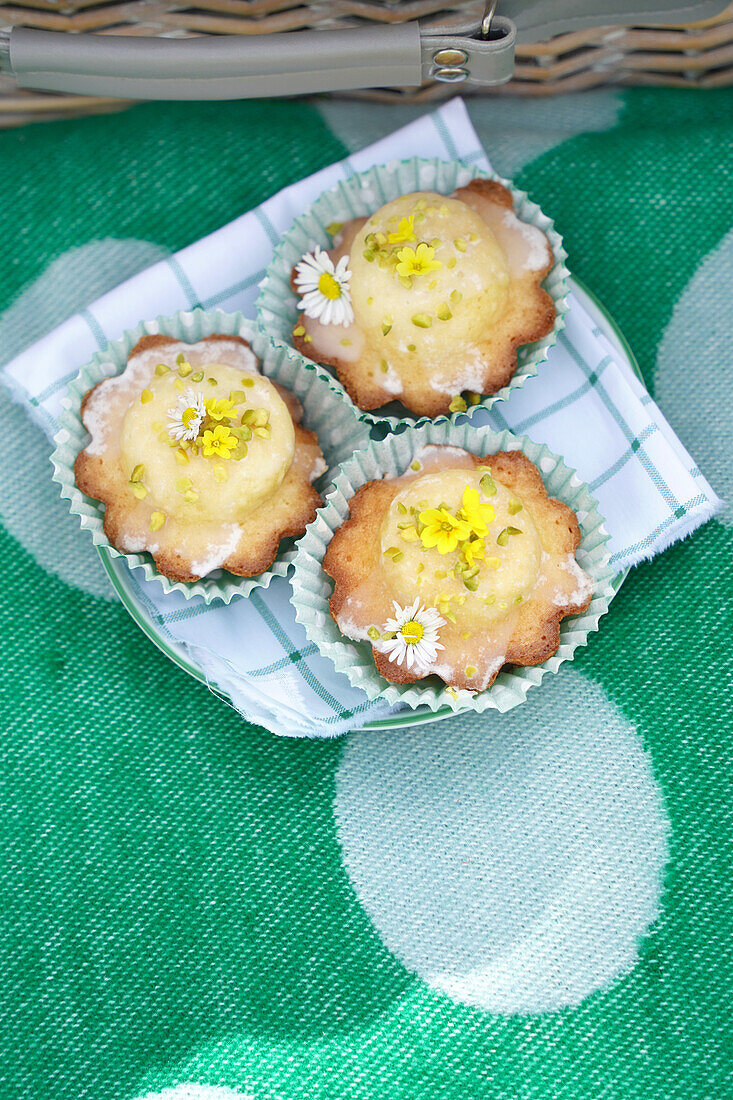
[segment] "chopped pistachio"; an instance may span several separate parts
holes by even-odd
[[[485,563],[486,567],[490,570],[496,570],[500,568],[501,564],[501,559],[494,556],[485,558]]]
[[[462,578],[464,586],[471,591],[476,591],[477,587],[478,589],[479,580],[477,576],[470,577],[464,574]]]
[[[450,293],[450,298],[451,302],[455,305],[459,303],[462,299],[462,293],[455,289]]]
[[[481,491],[487,496],[492,496],[496,494],[497,490],[496,485],[490,473],[486,473],[481,478],[479,484]]]
[[[510,536],[514,535],[521,534],[521,530],[511,526],[504,528],[497,537],[497,544],[501,546],[506,546]]]
[[[190,464],[190,459],[186,451],[179,447],[175,452],[175,458],[178,463],[183,466]]]
[[[141,404],[146,404],[153,400],[153,395],[151,389],[145,388],[142,392],[140,398]]]
[[[428,289],[431,290],[435,289],[437,286],[437,281],[438,280],[434,279],[428,284]]]
[[[407,514],[407,507],[402,502],[398,501],[397,504],[397,511],[402,515]]]
[[[367,305],[369,306],[373,305],[374,300],[372,296],[368,296],[366,300]]]
[[[416,572],[419,574],[423,572],[425,567],[423,562],[419,562],[416,568]]]
[[[268,427],[255,427],[254,430],[254,435],[262,439],[270,439],[271,435],[271,429]]]
[[[467,408],[466,402],[461,395],[455,395],[451,400],[449,407],[449,411],[454,413],[459,412],[465,412]]]
[[[442,247],[443,242],[439,237],[434,237],[430,242],[430,246],[436,251]]]
[[[185,378],[189,376],[192,372],[192,368],[191,364],[187,362],[183,362],[179,367],[178,373],[181,378]]]
[[[365,249],[362,254],[364,259],[368,262],[373,262],[375,258],[375,253],[370,249]]]
[[[407,542],[416,542],[419,537],[417,530],[413,525],[410,525],[401,532],[402,539]]]
[[[176,357],[176,364],[180,366],[181,364],[185,362],[185,356],[183,352],[179,352],[177,356]]]
[[[155,366],[155,375],[160,377],[169,372],[170,372],[170,368],[165,364],[161,363]]]
[[[402,286],[406,289],[411,290],[413,285],[412,278],[408,276],[399,276],[399,281]]]
[[[247,424],[243,424],[239,430],[237,434],[238,438],[239,438],[245,442],[249,442],[252,437],[252,430]]]
[[[148,490],[141,482],[130,482],[130,488],[135,497],[139,500],[143,499],[147,496]]]
[[[175,484],[176,492],[183,493],[192,488],[193,483],[190,477],[181,477],[176,480]]]
[[[342,338],[340,342],[342,346],[343,346],[347,347],[352,345],[352,341],[350,339],[346,338]]]
[[[449,269],[455,269],[457,261],[455,257],[450,257],[445,266]]]
[[[199,498],[199,493],[192,489],[190,489],[184,493],[184,501],[187,503],[195,503]]]
[[[511,499],[508,503],[508,511],[510,515],[514,515],[523,509],[523,505],[519,501],[515,499]]]
[[[514,603],[517,604],[521,604],[523,601],[524,597],[520,594],[514,598]]]
[[[246,377],[241,378],[241,383],[244,388],[252,388],[255,384],[254,378]]]
[[[201,382],[204,376],[204,372],[200,370],[196,372],[191,375],[191,381],[195,383]]]
[[[452,317],[452,313],[448,305],[443,303],[436,309],[436,314],[439,320],[444,321],[450,320]]]
[[[370,626],[367,632],[369,638],[374,641],[378,640],[380,637],[380,633],[379,629],[375,626]]]
[[[381,248],[385,246],[388,242],[387,236],[382,232],[378,230],[375,235],[377,245]]]
[[[478,670],[475,666],[470,665],[465,667],[465,673],[467,678],[472,678],[476,675]]]
[[[434,572],[435,579],[446,579],[447,573],[442,570],[438,570]]]
[[[488,606],[495,604],[496,600],[496,594],[492,594],[486,597],[485,597],[483,602]]]
[[[392,327],[392,323],[385,320],[382,323],[382,332],[384,336],[388,335]]]
[[[145,469],[144,464],[136,464],[134,467],[130,476],[130,482],[139,482],[143,479]]]
[[[415,460],[410,464],[410,468],[414,471],[419,471],[421,468],[421,464],[419,461]]]
[[[467,245],[466,241],[462,238],[456,238],[453,243],[456,250],[463,253],[467,250]]]
[[[162,443],[166,444],[170,441],[170,437],[167,431],[163,431],[158,434],[158,440]]]
[[[174,382],[174,387],[178,392],[182,392],[185,388],[184,383],[180,378],[176,378]]]
[[[416,351],[416,345],[412,343],[411,343],[407,345],[407,350],[412,353]]]
[[[214,466],[214,473],[215,479],[219,482],[223,482],[228,479],[228,475],[225,467],[221,465]]]
[[[299,337],[305,335],[306,331],[304,325],[299,325],[294,328],[293,333],[294,336]]]
[[[238,405],[244,403],[246,400],[246,396],[243,390],[232,390],[229,395],[229,399],[233,405]]]
[[[449,214],[449,210],[448,206],[444,202],[439,209],[439,213],[441,216],[445,216]]]
[[[339,222],[331,222],[326,228],[326,232],[332,237],[339,233],[343,227],[343,223]]]
[[[432,327],[432,318],[429,314],[422,313],[414,314],[411,319],[413,324],[417,327],[426,329]]]
[[[217,386],[218,384],[218,380],[212,376],[211,376],[207,378],[208,383],[213,386]]]
[[[151,515],[149,527],[150,531],[157,531],[164,525],[166,517],[162,511],[154,511]]]
[[[239,461],[246,457],[248,453],[248,444],[240,441],[232,452],[232,458],[237,461]]]

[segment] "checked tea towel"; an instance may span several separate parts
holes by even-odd
[[[475,421],[527,435],[562,455],[590,486],[609,527],[611,560],[619,571],[655,554],[711,517],[720,505],[719,500],[646,391],[574,295],[565,328],[538,377]],[[56,433],[65,386],[91,355],[140,319],[191,307],[239,309],[251,315],[257,288],[279,236],[318,194],[352,173],[392,159],[416,155],[458,159],[485,169],[490,167],[462,101],[458,100],[285,190],[225,227],[144,271],[91,304],[15,358],[3,372],[7,384],[50,436]],[[287,736],[332,736],[386,715],[389,709],[380,700],[370,703],[322,658],[295,621],[286,582],[277,581],[248,600],[238,600],[225,607],[163,594],[157,582],[147,582],[133,569],[132,583],[138,599],[172,647],[182,650],[245,717]]]

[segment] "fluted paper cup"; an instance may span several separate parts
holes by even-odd
[[[235,597],[246,596],[255,589],[267,587],[274,577],[287,575],[295,556],[294,539],[283,540],[272,566],[260,575],[244,578],[219,570],[195,582],[174,582],[158,571],[151,554],[121,552],[108,541],[103,529],[105,505],[82,493],[76,485],[73,468],[76,457],[90,440],[81,418],[81,403],[86,392],[102,380],[123,371],[132,348],[145,335],[160,333],[191,343],[214,334],[237,335],[248,341],[258,358],[262,373],[290,390],[303,404],[303,424],[317,433],[327,466],[332,470],[368,439],[368,430],[344,403],[338,391],[324,376],[302,370],[298,358],[286,348],[276,346],[239,313],[229,314],[219,311],[194,310],[143,322],[114,341],[82,368],[66,390],[60,428],[54,440],[56,448],[51,458],[54,468],[53,478],[61,487],[61,495],[69,501],[70,511],[79,517],[83,529],[89,532],[95,545],[106,547],[112,555],[124,557],[130,566],[141,569],[146,579],[158,579],[165,592],[179,591],[188,599],[199,595],[208,603],[217,600],[228,603]],[[328,484],[327,473],[316,484]]]
[[[454,422],[459,415],[472,417],[478,408],[488,408],[525,384],[538,370],[565,324],[569,273],[565,263],[567,254],[552,221],[525,193],[495,174],[464,165],[459,161],[413,158],[378,166],[354,175],[323,194],[299,216],[277,246],[261,286],[257,302],[258,323],[278,345],[292,347],[292,330],[298,319],[297,296],[290,286],[292,267],[316,245],[328,250],[333,243],[326,226],[370,214],[389,201],[416,190],[431,190],[447,195],[476,178],[496,179],[511,191],[515,212],[520,219],[537,227],[548,237],[555,262],[542,284],[553,300],[556,312],[553,329],[545,337],[518,348],[517,369],[508,385],[467,408],[466,412],[440,416],[434,422]],[[368,423],[386,425],[394,430],[402,425],[417,425],[427,422],[429,418],[416,416],[396,401],[370,412],[357,408],[329,368],[300,355],[304,369],[330,375],[344,401],[353,407],[358,417]]]
[[[310,640],[354,686],[362,689],[370,699],[383,698],[392,704],[418,708],[484,711],[492,708],[504,713],[525,701],[528,690],[539,685],[546,674],[555,672],[584,645],[606,611],[619,581],[610,567],[606,545],[608,536],[594,498],[576,473],[546,447],[516,435],[464,424],[432,423],[372,443],[343,464],[326,494],[325,504],[299,541],[292,580],[294,609]],[[434,677],[408,685],[389,684],[376,670],[370,643],[345,638],[332,618],[328,607],[334,584],[322,569],[323,556],[335,531],[349,517],[349,502],[359,487],[372,480],[398,476],[408,468],[416,453],[426,444],[449,444],[481,456],[503,451],[520,450],[538,467],[549,495],[563,501],[577,514],[582,539],[575,558],[593,581],[593,597],[587,611],[562,619],[558,652],[538,666],[505,668],[487,690],[475,694],[449,689]]]

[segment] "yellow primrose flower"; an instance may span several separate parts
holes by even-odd
[[[485,544],[482,538],[473,538],[462,544],[462,553],[469,567],[473,566],[476,559],[483,559],[485,555]]]
[[[449,553],[470,536],[471,528],[468,523],[455,517],[445,507],[424,510],[419,516],[420,521],[424,526],[420,536],[423,544],[426,548],[435,547],[442,556]]]
[[[203,435],[203,456],[208,457],[215,456],[222,459],[229,459],[232,451],[236,448],[238,440],[227,426],[219,424],[212,431],[207,429]]]
[[[388,233],[388,243],[399,243],[413,241],[417,240],[414,230],[414,221],[415,215],[400,218],[397,231]]]
[[[462,500],[462,507],[459,514],[467,523],[473,533],[481,537],[487,536],[488,526],[495,518],[495,510],[491,504],[480,502],[478,490],[467,485],[464,490]]]
[[[226,398],[207,398],[205,401],[206,412],[210,418],[216,421],[220,421],[224,418],[230,416],[233,412],[235,407],[232,401]]]
[[[424,242],[419,244],[415,250],[407,247],[401,249],[397,252],[399,262],[396,267],[397,275],[404,278],[415,277],[429,273],[442,267],[441,261],[434,259],[435,252],[434,248]]]

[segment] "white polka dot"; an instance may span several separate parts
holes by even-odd
[[[667,823],[660,794],[638,734],[599,688],[569,668],[555,680],[546,680],[538,697],[510,714],[463,717],[406,730],[350,734],[339,768],[335,808],[345,866],[355,891],[387,948],[430,986],[457,1001],[497,1013],[539,1013],[574,1005],[634,967],[640,940],[657,915],[667,848]]]
[[[5,485],[12,485],[12,492],[0,493],[0,513],[4,527],[23,545],[44,571],[54,574],[68,584],[97,596],[113,599],[114,594],[89,535],[81,530],[78,517],[70,515],[67,503],[60,498],[59,487],[52,481],[49,457],[53,448],[44,434],[6,394],[0,386],[0,478]],[[102,293],[165,255],[165,251],[148,242],[133,240],[105,240],[92,242],[61,255],[0,317],[0,361],[6,362],[25,347]]]
[[[618,91],[601,89],[578,97],[564,96],[559,100],[533,101],[531,111],[527,111],[525,102],[508,98],[474,97],[467,102],[469,114],[495,170],[502,175],[511,177],[521,168],[547,151],[580,133],[599,132],[615,126],[623,105],[622,95]],[[424,115],[424,107],[395,104],[385,105],[347,102],[334,99],[318,103],[318,109],[329,127],[352,153]]]
[[[718,246],[707,255],[679,298],[659,346],[655,374],[655,395],[657,402],[715,490],[726,500],[726,508],[717,518],[728,524],[733,523],[733,453],[730,445],[733,427],[733,314],[730,289],[733,284],[733,229]]]
[[[205,1085],[192,1082],[185,1082],[172,1087],[165,1088],[161,1091],[146,1094],[136,1100],[253,1100],[251,1094],[244,1094],[233,1090],[227,1087]]]

